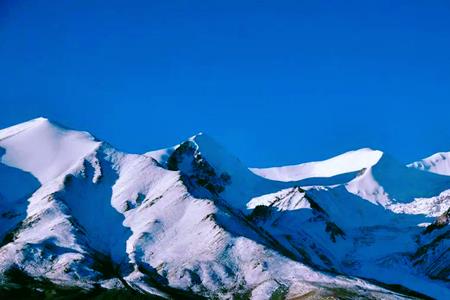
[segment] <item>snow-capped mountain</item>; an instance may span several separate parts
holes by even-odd
[[[0,291],[27,290],[38,293],[71,289],[83,294],[117,291],[147,295],[156,298],[285,299],[356,299],[400,299],[423,298],[450,299],[450,276],[448,214],[450,203],[450,179],[447,161],[436,156],[405,166],[379,150],[362,149],[346,153],[324,161],[267,169],[249,168],[206,134],[198,134],[172,147],[140,154],[123,153],[87,133],[70,130],[41,117],[0,131]]]

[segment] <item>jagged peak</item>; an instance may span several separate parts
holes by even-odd
[[[225,146],[222,145],[209,135],[202,132],[200,132],[189,139],[188,141],[193,142],[198,152],[217,168],[230,171],[240,169],[240,170],[248,168],[240,161],[240,159],[230,152],[228,150]]]
[[[196,134],[187,139],[186,142],[192,142],[196,144],[199,148],[202,147],[213,146],[219,148],[223,148],[223,146],[218,143],[214,138],[209,135],[204,133],[205,132],[200,132]]]
[[[162,166],[167,167],[167,162],[173,152],[177,150],[180,146],[184,144],[189,143],[194,147],[197,152],[200,148],[202,143],[204,143],[205,139],[213,139],[206,136],[203,132],[200,132],[188,138],[182,142],[176,145],[166,148],[149,151],[143,154],[146,156],[152,157],[154,159]]]
[[[216,169],[231,172],[235,171],[244,172],[248,170],[238,158],[227,150],[226,148],[219,143],[211,136],[202,132],[200,132],[192,136],[183,142],[174,147],[156,151],[148,152],[147,155],[161,157],[161,153],[166,158],[172,153],[181,147],[185,147],[191,149],[190,151],[194,150],[194,155],[199,155],[201,156]],[[185,146],[189,145],[189,147]]]

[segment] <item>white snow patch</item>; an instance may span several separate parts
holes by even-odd
[[[267,168],[251,168],[250,170],[256,174],[272,180],[285,181],[296,181],[308,178],[327,177],[331,177],[342,174],[359,171],[365,168],[367,168],[377,163],[383,153],[377,150],[373,150],[369,148],[364,148],[354,151],[350,151],[332,158],[323,161],[309,162],[297,165]]]

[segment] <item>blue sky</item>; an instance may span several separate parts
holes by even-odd
[[[251,166],[281,165],[325,158],[349,150],[367,146],[384,150],[406,162],[440,151],[450,151],[450,1],[123,1],[39,1],[5,0],[0,2],[0,128],[40,116],[46,116],[70,127],[86,130],[125,151],[142,152],[175,144],[200,131],[208,133]]]

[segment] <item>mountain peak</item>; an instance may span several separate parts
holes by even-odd
[[[194,142],[198,149],[198,151],[217,167],[227,169],[243,168],[247,169],[239,159],[235,155],[231,153],[222,145],[209,135],[201,132],[194,136],[189,139],[189,141]]]
[[[203,132],[200,132],[196,134],[187,139],[187,141],[193,142],[199,146],[199,147],[203,146],[203,147],[208,145],[216,147],[222,147],[214,138],[207,134]]]
[[[357,177],[347,184],[347,189],[351,192],[360,196],[365,199],[374,203],[378,203],[384,206],[394,203],[408,203],[412,201],[416,198],[429,198],[439,194],[448,188],[450,184],[450,177],[424,172],[414,168],[409,168],[388,154],[383,154],[378,161],[367,169],[364,173]]]
[[[190,137],[189,140],[194,140],[198,137],[205,135],[205,133],[203,132],[198,132],[198,133]]]
[[[0,140],[8,138],[20,133],[28,130],[32,130],[38,127],[47,127],[48,130],[71,130],[64,126],[60,125],[60,124],[49,119],[44,117],[38,117],[12,126],[0,130]]]
[[[41,116],[39,117],[38,117],[32,120],[33,121],[45,121],[49,122],[49,119],[45,117]]]
[[[97,148],[100,142],[97,142],[93,136],[86,132],[75,131],[63,127],[54,122],[49,121],[47,118],[40,117],[2,130],[0,130],[0,148],[3,148],[5,153],[1,158],[1,163],[30,173],[34,176],[42,183],[46,182],[56,177],[83,157]]]

